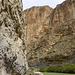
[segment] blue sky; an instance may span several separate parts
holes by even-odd
[[[55,8],[57,4],[59,4],[63,2],[64,1],[66,0],[23,0],[23,10],[24,10],[33,6],[41,6],[48,5],[53,8]]]

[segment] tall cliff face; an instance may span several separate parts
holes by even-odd
[[[48,32],[49,28],[49,24],[48,17],[49,17],[52,10],[53,9],[48,6],[41,6],[35,7],[35,6],[31,8],[24,11],[26,15],[25,27],[26,33],[27,34],[26,37],[27,38],[26,41],[27,39],[26,44],[30,44],[28,43],[33,42],[37,41],[37,39],[38,39],[47,32]],[[39,35],[40,35],[40,36],[39,37]]]
[[[46,67],[50,65],[50,64],[55,65],[62,64],[75,63],[75,13],[74,15],[75,11],[75,0],[67,0],[62,3],[58,5],[57,6],[56,8],[52,10],[51,15],[50,13],[46,20],[44,20],[44,23],[47,22],[49,27],[48,31],[44,34],[41,37],[41,34],[37,35],[41,38],[37,39],[39,38],[36,38],[37,42],[36,40],[35,42],[33,38],[31,38],[32,40],[31,42],[27,44],[27,55],[29,66],[42,67]],[[34,32],[35,34],[35,29]],[[29,35],[28,33],[27,36]],[[31,20],[30,18],[29,20]],[[36,25],[37,27],[37,24]]]
[[[22,8],[22,0],[0,0],[0,75],[8,75],[6,74],[14,75],[18,75],[16,74],[21,75],[25,75],[27,63],[26,65],[27,61],[26,63],[26,58],[25,49],[26,51],[25,46],[25,42],[24,27],[24,16]]]

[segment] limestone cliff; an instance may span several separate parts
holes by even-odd
[[[24,16],[22,8],[22,0],[0,0],[0,75],[25,75],[26,71],[27,61],[26,63],[26,58],[25,49],[26,51],[25,47],[26,49],[25,44],[25,35],[23,34],[24,32]]]
[[[48,6],[48,10],[44,11],[47,13],[45,14],[49,16],[45,17],[47,16],[43,15],[43,12],[41,12],[38,10],[37,14],[40,14],[38,13],[39,11],[43,16],[43,17],[41,21],[40,18],[41,20],[41,15],[39,15],[39,19],[37,20],[37,18],[35,18],[35,13],[33,17],[30,17],[34,14],[32,13],[35,12],[36,14],[35,10],[38,7],[34,7],[35,9],[31,8],[27,10],[24,11],[29,12],[25,15],[27,15],[26,19],[28,19],[26,20],[30,22],[26,22],[27,26],[26,27],[28,27],[29,25],[30,28],[26,29],[29,30],[26,34],[27,36],[31,36],[28,33],[32,34],[33,35],[35,36],[31,37],[29,38],[31,39],[26,38],[30,41],[32,38],[32,41],[28,43],[27,44],[27,55],[29,66],[42,67],[46,67],[50,65],[50,64],[55,65],[62,64],[75,63],[75,0],[67,0],[62,3],[56,6],[56,8],[51,11],[51,9],[50,11]],[[35,23],[34,27],[35,26],[37,27],[38,26],[38,22],[37,24],[36,20],[39,22],[40,19],[40,25],[41,25],[43,19],[44,24],[45,23],[47,23],[48,28],[47,26],[48,31],[43,34],[38,32],[37,29],[37,28],[33,27],[33,24]],[[31,20],[34,16],[34,20],[35,20],[33,23],[33,20]],[[30,9],[31,10],[34,11],[31,13]],[[37,38],[36,35],[36,34],[38,34]],[[44,30],[42,29],[40,30],[42,31]],[[40,27],[39,25],[39,30],[40,28]],[[41,8],[40,6],[39,9]],[[44,6],[43,9],[45,8]],[[30,16],[29,14],[30,12]],[[34,30],[32,29],[34,28]],[[30,29],[31,27],[31,30]],[[32,33],[33,32],[35,33]]]
[[[52,8],[50,8],[49,6],[37,6],[37,7],[34,6],[34,7],[31,8],[24,11],[26,15],[26,21],[25,21],[25,30],[26,30],[26,33],[27,35],[26,35],[26,44],[29,44],[31,41],[33,42],[34,41],[34,42],[37,41],[37,39],[39,39],[42,35],[44,35],[45,33],[48,32],[49,29],[49,21],[48,21],[48,17],[49,17],[52,10]],[[41,34],[41,35],[40,35]],[[40,35],[40,36],[39,35]]]

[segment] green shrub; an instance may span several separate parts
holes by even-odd
[[[59,65],[55,67],[51,66],[49,66],[49,69],[48,67],[47,72],[62,72],[63,66],[61,65]]]
[[[34,68],[30,68],[32,71],[36,69]]]
[[[50,64],[49,68],[45,68],[39,70],[42,72],[57,72],[64,73],[62,72],[67,73],[75,73],[75,64],[69,64],[62,66],[63,65],[59,65],[54,67],[51,65]]]
[[[63,72],[63,66],[61,65],[57,65],[59,66],[56,66],[54,71],[57,72]]]
[[[54,69],[52,65],[51,64],[47,70],[47,72],[53,72],[53,68]]]
[[[43,68],[39,70],[41,71],[39,72],[47,72],[47,68]]]
[[[63,72],[68,73],[75,73],[75,64],[67,64],[69,65],[65,65],[63,69]]]

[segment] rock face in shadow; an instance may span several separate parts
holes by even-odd
[[[25,42],[25,37],[24,32],[25,34],[24,25],[24,16],[22,8],[22,0],[0,0],[0,75],[25,75],[26,71],[27,61],[26,63],[26,58],[25,49],[26,51]]]
[[[27,21],[29,20],[30,21],[32,22],[27,22],[26,21],[27,25],[26,27],[30,26],[28,27],[31,27],[26,30],[28,30],[28,34],[26,31],[26,36],[30,36],[29,33],[30,33],[34,36],[29,38],[27,38],[29,43],[27,43],[27,55],[29,66],[31,67],[35,66],[36,67],[46,67],[50,65],[50,64],[53,65],[64,64],[62,65],[70,63],[75,63],[75,13],[74,15],[75,11],[75,0],[67,0],[62,3],[56,6],[56,8],[51,11],[52,12],[45,10],[47,11],[44,11],[49,13],[48,16],[49,17],[47,17],[44,15],[45,17],[42,18],[44,19],[46,17],[46,20],[44,20],[44,23],[47,23],[48,29],[48,31],[43,34],[41,32],[40,35],[38,31],[37,31],[38,36],[36,37],[37,36],[33,34],[36,34],[36,32],[37,29],[34,27],[31,26],[35,23],[32,21],[31,21],[32,17],[31,17],[33,13],[35,11],[31,9],[34,9],[32,8],[31,8],[27,10],[24,11],[29,12],[26,14],[27,16]],[[41,17],[37,20],[38,22],[40,19],[40,22],[41,25],[42,19],[41,21],[40,18],[42,17],[40,16]],[[34,32],[34,33],[33,33],[32,32],[33,27],[35,30],[33,30]],[[43,15],[43,11],[42,14],[39,10],[39,12]],[[30,10],[34,11],[33,12],[32,11],[32,14]],[[37,22],[36,25],[33,26],[38,26],[37,25]],[[31,16],[29,14],[30,12],[31,14]],[[42,29],[40,30],[42,31],[44,30]],[[44,6],[43,9],[45,8]],[[34,16],[35,18],[35,13]],[[34,19],[36,20],[36,18]],[[40,27],[38,28],[40,29]],[[31,28],[31,30],[29,29]],[[40,10],[40,7],[39,8]],[[37,13],[38,15],[38,12]],[[28,16],[29,15],[29,18]]]

